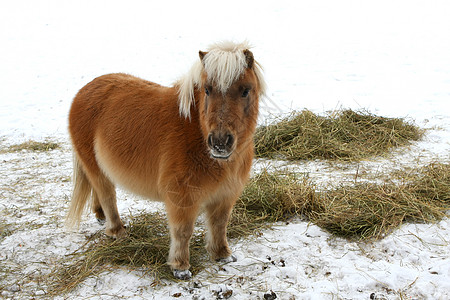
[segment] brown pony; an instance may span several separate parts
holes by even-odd
[[[115,188],[116,184],[145,197],[165,202],[169,223],[171,240],[168,262],[177,278],[186,279],[191,277],[189,258],[189,243],[196,218],[202,209],[206,212],[208,231],[206,247],[212,258],[218,260],[235,261],[227,243],[226,228],[231,211],[249,176],[253,155],[253,136],[257,119],[259,97],[265,93],[265,85],[259,64],[254,59],[246,43],[238,44],[226,42],[210,46],[207,52],[199,52],[200,58],[190,71],[170,88],[125,74],[110,74],[96,78],[81,89],[73,100],[69,115],[69,128],[74,150],[74,189],[67,220],[69,226],[78,225],[86,203],[91,198],[92,209],[99,221],[106,221],[106,232],[108,236],[120,238],[127,234],[117,210]]]

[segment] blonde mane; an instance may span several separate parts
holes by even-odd
[[[208,49],[203,61],[199,60],[193,65],[189,72],[180,79],[177,83],[179,95],[178,96],[180,115],[190,118],[190,109],[194,102],[194,90],[201,87],[202,75],[204,70],[208,76],[207,81],[214,82],[222,93],[225,93],[235,80],[237,80],[247,67],[247,62],[244,51],[252,47],[246,42],[241,43],[227,42],[222,42],[220,43],[212,44]],[[260,89],[260,96],[265,95],[266,85],[262,73],[262,67],[255,61],[253,65],[253,69],[259,83]]]

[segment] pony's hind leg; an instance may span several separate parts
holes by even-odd
[[[96,179],[96,183],[93,184],[94,190],[94,195],[93,204],[95,211],[97,219],[102,220],[102,213],[106,222],[106,234],[111,237],[118,238],[125,236],[126,232],[123,223],[120,218],[117,207],[115,187],[111,181],[104,175],[100,174]]]
[[[93,189],[92,208],[99,222],[106,219],[106,235],[117,238],[125,236],[126,232],[123,223],[120,218],[117,208],[115,186],[103,173],[96,164],[89,164],[90,168],[85,168],[85,172]]]
[[[106,218],[103,210],[100,203],[99,198],[96,192],[93,192],[92,199],[92,210],[95,215],[97,220],[99,224],[104,225],[106,222]]]
[[[228,244],[226,234],[227,230],[227,226],[234,203],[234,201],[225,201],[218,201],[210,203],[205,207],[206,211],[207,225],[208,229],[206,239],[207,241],[206,248],[212,259],[218,261],[229,262],[236,261],[235,255],[233,256]]]

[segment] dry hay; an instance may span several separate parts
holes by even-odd
[[[231,238],[245,237],[259,231],[264,228],[268,228],[274,223],[280,221],[286,221],[295,216],[300,216],[307,206],[308,207],[315,197],[314,185],[304,176],[300,177],[293,173],[278,172],[270,173],[265,169],[260,173],[255,175],[249,182],[235,205],[228,228],[228,236]]]
[[[19,144],[9,146],[6,150],[1,150],[4,152],[17,152],[25,150],[26,151],[36,151],[40,152],[53,150],[61,147],[58,143],[57,143],[49,141],[41,142],[30,140]]]
[[[434,163],[416,171],[412,174],[404,172],[401,176],[397,172],[398,180],[381,184],[369,183],[360,183],[349,186],[342,186],[322,193],[318,196],[313,209],[308,212],[308,217],[312,222],[334,234],[345,237],[360,239],[377,239],[385,236],[404,222],[436,222],[445,216],[450,207],[450,164]]]
[[[321,192],[315,191],[315,187],[307,178],[288,173],[270,173],[265,171],[253,177],[236,204],[229,225],[229,238],[234,239],[256,234],[262,229],[270,227],[273,222],[286,221],[295,216],[301,216],[336,235],[354,239],[380,239],[406,221],[417,222],[435,222],[443,218],[450,207],[450,164],[434,163],[426,167],[401,174],[397,172],[395,177],[403,179],[400,183],[390,182],[381,184],[363,183],[340,187]],[[169,237],[165,215],[158,213],[146,213],[133,217],[128,227],[128,237],[118,240],[107,238],[101,233],[96,234],[77,252],[67,257],[58,269],[51,275],[48,294],[52,295],[68,291],[89,276],[96,275],[115,266],[125,266],[153,276],[156,285],[163,279],[174,280],[168,267],[165,263],[169,248]],[[196,230],[191,243],[191,258],[192,270],[194,274],[203,269],[209,262],[204,247],[203,230]]]
[[[86,278],[120,266],[126,266],[133,270],[139,271],[154,278],[154,284],[160,283],[162,279],[173,279],[172,273],[166,263],[170,242],[170,238],[165,215],[158,213],[142,213],[132,217],[127,227],[128,236],[121,239],[112,239],[99,232],[89,238],[87,242],[80,249],[64,258],[60,265],[48,278],[49,285],[48,294],[53,296],[70,291]],[[201,231],[196,231],[191,240],[191,257],[192,271],[196,274],[206,254]]]
[[[126,266],[150,275],[154,278],[154,284],[159,284],[164,279],[174,280],[171,272],[166,263],[170,243],[166,217],[159,213],[143,213],[132,217],[127,229],[128,234],[126,238],[114,240],[105,236],[100,232],[91,237],[78,251],[64,258],[60,265],[48,278],[49,285],[48,294],[53,295],[60,294],[71,290],[88,277],[98,274],[116,266]],[[269,228],[271,223],[286,220],[300,213],[304,204],[315,195],[311,185],[305,182],[293,187],[292,182],[298,182],[294,175],[272,174],[264,172],[251,179],[243,194],[237,202],[230,221],[228,234],[230,238],[241,238],[255,233],[264,228]],[[190,256],[191,270],[195,275],[208,264],[208,256],[204,247],[204,229],[197,229],[194,233],[190,247]],[[204,228],[202,223],[200,228]]]
[[[336,235],[356,239],[381,238],[405,221],[422,222],[434,222],[445,216],[450,204],[450,164],[436,163],[421,169],[395,173],[396,181],[389,181],[383,184],[363,183],[335,188],[318,193],[315,186],[309,179],[292,173],[280,172],[271,173],[264,171],[252,178],[234,208],[228,229],[228,236],[232,239],[242,238],[260,233],[262,229],[269,228],[274,222],[287,221],[293,217],[303,217]],[[257,155],[271,158],[302,159],[328,158],[347,160],[357,160],[368,156],[384,154],[393,147],[407,145],[410,140],[417,140],[423,135],[423,131],[403,120],[378,117],[371,114],[344,110],[322,117],[305,110],[299,113],[295,113],[275,124],[258,128],[255,140]],[[128,236],[119,240],[110,239],[100,232],[92,236],[79,250],[64,258],[56,269],[46,278],[48,296],[60,294],[71,290],[88,277],[123,266],[154,278],[154,285],[173,278],[171,272],[166,263],[170,243],[166,217],[159,213],[144,213],[131,217],[127,230]],[[194,234],[190,245],[192,272],[196,274],[208,265],[208,256],[204,247],[204,226],[200,225]],[[47,151],[59,146],[54,144],[28,142],[7,150],[12,151],[30,150],[35,151]]]
[[[280,158],[289,160],[320,159],[359,160],[367,157],[386,154],[391,148],[408,145],[412,141],[420,140],[424,132],[412,123],[400,118],[389,118],[377,116],[365,111],[340,110],[329,113],[324,116],[317,115],[308,110],[298,112],[294,111],[287,116],[276,118],[274,124],[258,127],[255,136],[255,152],[257,157],[266,158]]]
[[[314,184],[306,177],[284,172],[271,173],[264,171],[252,178],[234,207],[228,230],[228,236],[233,239],[259,234],[262,229],[269,228],[275,222],[288,220],[293,217],[301,216],[336,235],[350,238],[363,239],[380,238],[405,221],[433,222],[442,218],[449,207],[450,164],[433,164],[425,168],[395,175],[404,182],[379,184],[367,183],[341,187],[318,193]],[[291,115],[276,124],[258,128],[255,140],[257,155],[261,157],[296,159],[327,158],[347,160],[357,160],[368,156],[384,154],[393,147],[406,145],[412,140],[417,140],[423,135],[423,131],[402,119],[391,119],[348,110],[336,112],[325,117],[318,116],[306,110]],[[49,295],[61,294],[72,289],[86,278],[123,265],[151,276],[155,285],[165,280],[174,280],[166,261],[170,243],[166,217],[158,213],[145,213],[132,217],[127,229],[128,235],[125,239],[113,240],[100,233],[94,235],[76,252],[65,258],[47,280]],[[200,225],[194,234],[190,245],[192,270],[195,275],[209,264],[204,246],[204,226]]]
[[[358,183],[354,185],[338,187],[322,193],[316,199],[315,208],[308,213],[309,219],[316,224],[339,236],[361,239],[377,239],[385,236],[404,222],[436,222],[445,216],[450,207],[450,164],[434,163],[420,169],[416,169],[409,173],[403,172],[397,172],[394,179],[382,184],[368,183]]]

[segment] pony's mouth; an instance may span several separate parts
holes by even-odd
[[[214,149],[211,149],[210,154],[212,158],[220,160],[226,160],[231,156],[232,152],[224,151],[218,151]]]
[[[235,143],[235,137],[231,134],[226,132],[224,133],[220,131],[212,131],[208,136],[207,143],[209,147],[211,157],[215,159],[222,160],[226,160],[230,157],[233,152]]]

